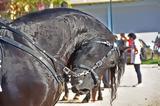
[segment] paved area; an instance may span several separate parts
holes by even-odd
[[[131,87],[137,82],[136,75],[136,74],[132,65],[128,65],[130,66],[126,66],[126,72],[125,72],[123,77],[119,88],[118,89],[117,99],[114,101],[112,106],[160,106],[160,67],[159,67],[156,65],[141,65],[143,84],[143,85],[139,87]],[[109,100],[110,98],[110,93],[109,89],[105,89],[103,92],[104,101],[97,101],[94,103],[91,102],[82,104],[78,102],[76,103],[72,102],[73,94],[72,92],[70,95],[70,101],[65,103],[61,102],[57,103],[56,106],[110,106]],[[80,100],[82,100],[84,97],[85,96],[81,96]]]

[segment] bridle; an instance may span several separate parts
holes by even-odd
[[[82,71],[84,72],[78,74],[77,77],[84,76],[85,76],[90,73],[91,73],[91,76],[94,82],[95,87],[99,82],[99,79],[97,78],[99,78],[96,72],[94,71],[99,68],[106,63],[107,60],[110,55],[112,55],[112,52],[117,52],[119,57],[120,55],[120,51],[118,47],[114,47],[114,44],[113,44],[108,41],[102,40],[104,41],[98,40],[96,41],[91,41],[86,43],[88,43],[92,42],[93,43],[101,44],[111,48],[109,52],[99,60],[91,67],[87,66],[83,64],[78,65],[77,67],[73,68],[74,69],[72,70],[83,69],[87,71]],[[115,63],[114,61],[113,65]]]
[[[53,62],[54,65],[54,61],[55,62],[62,66],[63,68],[63,72],[68,75],[69,74],[73,76],[76,76],[74,72],[73,72],[60,61],[50,54],[44,50],[37,44],[24,33],[23,33],[20,31],[14,28],[10,27],[10,26],[5,24],[1,22],[0,23],[0,29],[5,29],[10,31],[14,33],[19,36],[22,36],[23,37],[33,45],[37,50],[33,49],[35,48],[29,47],[18,42],[10,38],[4,36],[0,36],[0,41],[1,43],[5,43],[9,44],[26,52],[30,54],[37,59],[47,67],[51,73],[55,78],[59,83],[63,81],[62,80],[60,76],[56,74],[58,73],[55,72],[55,66],[53,70],[52,66],[53,67],[48,61],[45,61],[47,60],[43,57],[46,56]],[[41,52],[36,51],[38,50]]]

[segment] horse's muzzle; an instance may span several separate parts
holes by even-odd
[[[73,93],[77,93],[78,91],[77,87],[75,86],[74,85],[71,89]]]

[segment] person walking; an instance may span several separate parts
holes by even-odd
[[[140,56],[141,50],[142,45],[141,44],[139,40],[140,39],[137,39],[136,35],[133,33],[129,33],[128,38],[129,36],[129,39],[133,41],[131,45],[130,43],[131,53],[131,64],[135,65],[134,66],[135,71],[136,71],[138,82],[135,86],[134,84],[134,87],[137,87],[142,85],[142,76],[140,68],[141,60]]]

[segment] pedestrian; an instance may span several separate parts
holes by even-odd
[[[141,52],[141,48],[142,46],[139,40],[140,39],[137,39],[136,35],[133,33],[129,33],[128,36],[130,40],[134,42],[131,42],[130,46],[131,50],[131,64],[135,65],[134,66],[135,71],[136,71],[138,82],[135,86],[134,84],[135,87],[138,86],[142,85],[142,76],[140,68],[141,60],[140,56]]]

